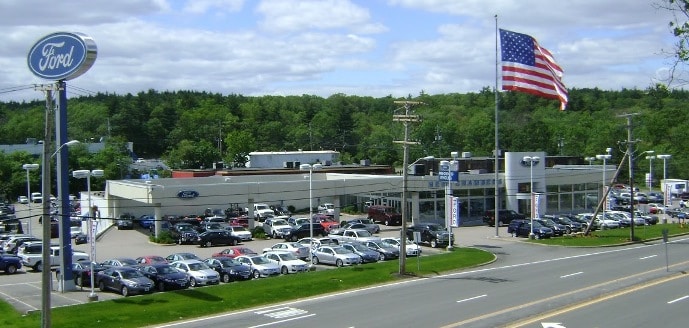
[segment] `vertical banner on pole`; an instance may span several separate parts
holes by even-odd
[[[451,228],[452,227],[459,227],[460,223],[461,223],[460,214],[460,202],[459,197],[451,197],[452,202]]]
[[[540,214],[539,209],[541,194],[539,193],[533,193],[533,203],[534,207],[533,208],[534,218],[540,218]]]
[[[672,198],[671,200],[672,195],[671,184],[665,184],[664,193],[664,198],[663,205],[666,207],[670,206],[672,203]]]

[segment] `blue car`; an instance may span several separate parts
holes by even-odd
[[[142,215],[137,220],[140,226],[145,229],[150,229],[151,225],[152,227],[154,223],[154,217],[150,215]]]

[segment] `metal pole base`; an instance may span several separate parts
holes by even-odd
[[[448,251],[453,251],[454,249],[453,245],[448,245],[446,249]]]
[[[88,300],[89,302],[93,302],[98,301],[98,295],[94,293],[92,293],[88,295]]]
[[[535,239],[535,234],[534,233],[530,233],[529,236],[530,239]]]

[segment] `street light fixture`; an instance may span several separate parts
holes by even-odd
[[[538,205],[534,201],[534,196],[535,194],[533,190],[533,166],[538,164],[541,158],[537,156],[523,156],[523,162],[528,164],[530,168],[530,199],[532,204],[531,213],[530,232],[529,236],[532,240],[535,237],[533,224],[534,214],[535,212],[534,207]]]
[[[32,205],[30,185],[30,176],[29,172],[32,170],[38,169],[39,168],[39,164],[23,164],[22,167],[26,172],[27,189],[28,209],[28,219],[27,224],[28,234],[32,236],[32,220],[31,209]]]
[[[322,164],[301,164],[299,168],[303,171],[309,171],[309,223],[310,240],[309,251],[309,255],[310,265],[313,269],[313,261],[312,263],[313,257],[312,252],[314,243],[313,242],[313,202],[312,204],[313,198],[313,194],[312,181],[313,171],[322,169]]]
[[[660,154],[656,156],[656,157],[663,160],[663,180],[664,186],[665,191],[663,196],[664,202],[663,206],[668,206],[668,200],[671,196],[671,192],[672,191],[668,192],[667,187],[668,186],[666,182],[667,178],[667,160],[671,158],[671,155],[667,154]]]
[[[584,159],[589,162],[589,165],[593,165],[592,164],[596,159],[596,157],[592,157],[594,156],[590,157],[585,157]]]
[[[91,248],[90,278],[91,291],[88,297],[88,301],[97,301],[98,297],[95,291],[95,274],[94,265],[96,258],[95,227],[97,226],[91,202],[91,188],[90,177],[102,177],[105,171],[96,169],[91,171],[87,170],[77,170],[73,171],[73,177],[81,179],[82,178],[86,178],[87,186],[88,207],[89,229],[88,237]]]
[[[611,160],[610,148],[608,148],[607,154],[597,155],[595,156],[599,160],[603,160],[603,167],[602,171],[603,181],[603,188],[602,190],[603,194],[602,194],[604,198],[607,198],[607,184],[606,176],[607,164],[607,160]],[[606,216],[607,199],[603,203],[604,205],[602,209],[602,216],[604,220]],[[601,229],[604,229],[604,225],[601,224]]]

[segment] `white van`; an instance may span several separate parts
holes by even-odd
[[[42,203],[42,194],[39,192],[34,192],[32,193],[31,194],[31,202],[34,203]]]

